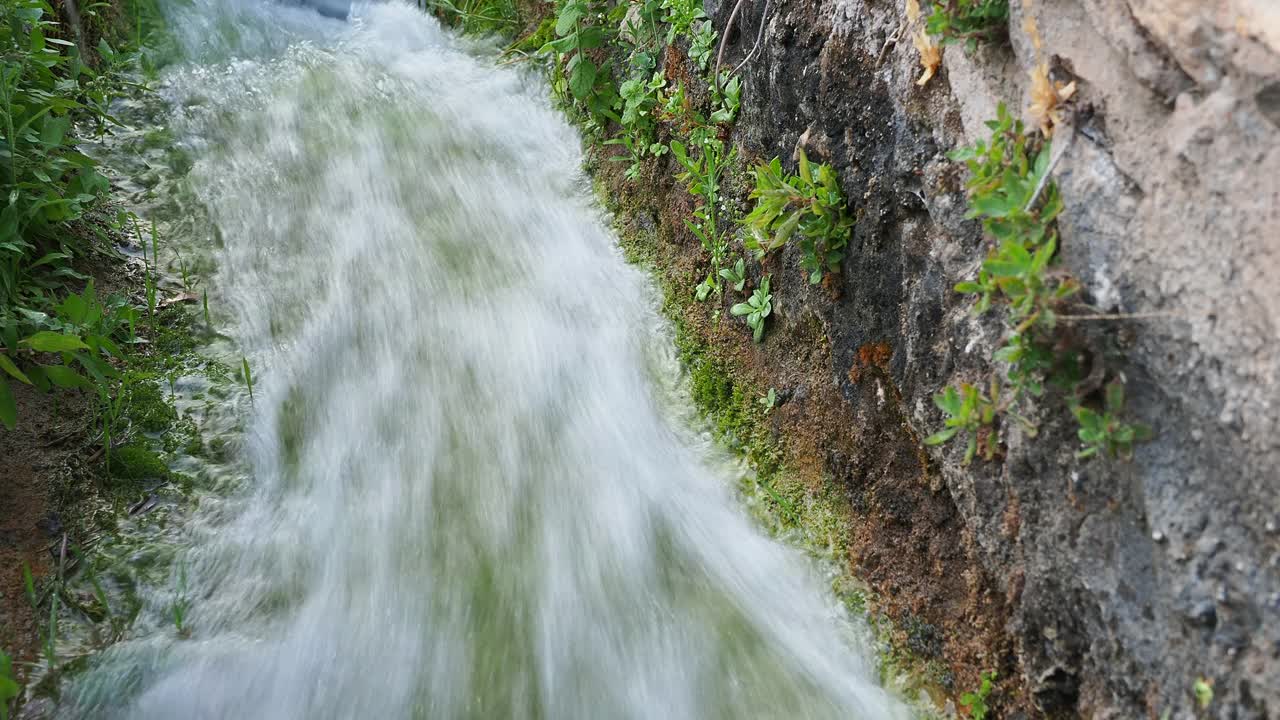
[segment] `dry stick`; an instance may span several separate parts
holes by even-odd
[[[714,71],[713,84],[717,93],[721,91],[720,80],[721,75],[720,70],[727,41],[733,27],[734,22],[745,0],[738,0],[734,7],[726,24],[724,32],[722,33]],[[768,18],[770,0],[766,0],[762,13],[759,29],[755,43],[742,62],[737,65],[731,74],[736,74],[753,58],[760,46]]]
[[[727,40],[732,30],[734,22],[740,10],[744,0],[737,0],[730,15],[720,39],[720,43],[717,54],[713,83],[717,92],[721,89],[719,83],[720,69]]]
[[[1024,209],[1024,212],[1030,212],[1035,205],[1053,173],[1057,165],[1070,147],[1075,137],[1075,122],[1068,125],[1070,130],[1065,143],[1055,150],[1050,160],[1050,163],[1045,172],[1038,182],[1032,196]]]
[[[768,13],[770,4],[770,0],[766,0],[763,10],[759,28],[756,40],[751,50],[743,60],[742,62],[737,65],[731,74],[737,74],[754,56],[757,51],[760,47],[768,20]]]

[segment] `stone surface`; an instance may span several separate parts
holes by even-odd
[[[930,396],[950,381],[983,381],[1002,328],[990,319],[975,320],[951,286],[974,273],[985,250],[977,224],[964,221],[963,175],[944,153],[981,136],[998,103],[1027,108],[1031,69],[1042,61],[1077,80],[1079,91],[1055,142],[1066,149],[1055,174],[1067,208],[1060,221],[1061,260],[1083,284],[1097,313],[1142,313],[1141,319],[1080,322],[1077,332],[1102,337],[1115,352],[1105,358],[1108,372],[1127,378],[1130,411],[1158,432],[1131,462],[1075,459],[1074,421],[1050,398],[1037,409],[1038,437],[1010,433],[1004,459],[962,467],[960,448],[929,449],[930,466],[960,518],[984,574],[978,581],[1007,599],[1005,626],[1025,697],[1015,704],[1029,714],[1071,713],[1091,717],[1193,717],[1192,684],[1201,676],[1214,683],[1214,717],[1259,718],[1280,716],[1280,540],[1274,530],[1280,499],[1280,341],[1276,325],[1280,302],[1280,6],[1269,0],[1045,0],[1013,2],[1009,47],[946,48],[941,72],[923,88],[903,4],[886,0],[801,0],[770,4],[762,50],[744,69],[743,109],[735,137],[748,157],[793,157],[798,145],[837,168],[859,219],[836,294],[806,285],[800,272],[775,273],[782,334],[802,318],[817,317],[829,343],[833,383],[862,422],[890,422],[899,415],[861,407],[886,394],[863,392],[853,377],[860,349],[879,342],[892,350],[885,365],[900,411],[920,438],[942,424]],[[744,3],[726,53],[735,65],[753,44],[765,3]],[[722,30],[733,3],[707,6]],[[831,475],[853,472],[828,460]],[[962,609],[947,630],[963,627]]]

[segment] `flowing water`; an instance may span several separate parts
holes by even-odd
[[[232,0],[196,0],[172,8],[171,21],[189,58],[165,72],[173,132],[195,160],[187,182],[218,232],[215,298],[254,369],[255,387],[243,450],[252,478],[234,498],[201,506],[182,534],[190,638],[156,623],[108,649],[63,695],[62,716],[131,718],[900,718],[899,705],[877,685],[874,664],[808,558],[760,532],[731,490],[741,469],[692,428],[677,361],[649,279],[623,261],[581,170],[581,145],[534,72],[495,66],[491,52],[455,37],[412,7],[393,4],[357,5],[348,23],[299,8]]]

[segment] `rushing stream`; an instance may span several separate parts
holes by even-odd
[[[213,296],[254,369],[255,389],[243,449],[253,479],[237,497],[197,510],[180,549],[190,604],[187,638],[171,631],[136,632],[107,650],[63,693],[62,716],[126,718],[708,718],[890,718],[906,714],[877,683],[873,660],[809,559],[761,533],[732,492],[737,466],[690,425],[678,365],[648,277],[624,262],[582,175],[580,142],[532,71],[495,66],[491,52],[459,39],[410,6],[357,4],[349,23],[258,0],[196,0],[173,7],[171,21],[190,59],[165,71],[173,132],[195,161],[187,181],[221,238]]]

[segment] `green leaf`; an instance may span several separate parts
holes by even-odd
[[[733,316],[741,316],[748,315],[754,311],[753,307],[747,303],[737,303],[731,307],[730,311]]]
[[[1124,404],[1124,384],[1117,379],[1107,385],[1105,393],[1105,402],[1108,413],[1118,414],[1123,410]]]
[[[959,432],[960,427],[950,427],[932,435],[925,439],[924,442],[927,445],[939,445],[949,440]]]
[[[32,384],[30,379],[26,376],[6,354],[0,354],[0,370],[3,370],[16,379],[28,385]]]
[[[573,30],[577,23],[586,13],[587,8],[584,4],[578,3],[573,3],[562,8],[559,13],[555,27],[555,31],[558,36],[562,37],[568,34]]]
[[[78,336],[50,331],[41,331],[22,340],[20,343],[38,352],[62,352],[87,349],[89,348]]]
[[[95,387],[92,381],[76,372],[68,366],[62,365],[43,366],[43,372],[50,382],[55,386],[68,389],[76,388],[91,389]]]
[[[569,88],[574,97],[580,101],[584,101],[589,98],[593,90],[597,74],[597,67],[589,60],[581,59],[573,67],[569,80]],[[575,57],[580,59],[581,55]]]

